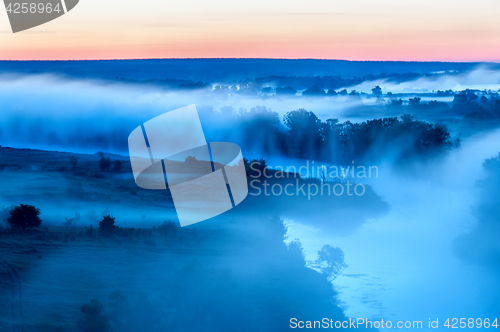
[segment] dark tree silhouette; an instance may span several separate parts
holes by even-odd
[[[310,151],[317,151],[321,146],[323,140],[321,134],[321,121],[317,118],[315,114],[304,109],[299,109],[287,113],[284,117],[283,121],[285,125],[289,130],[289,138],[291,141],[290,147],[296,156],[300,158],[310,157]]]
[[[103,218],[99,223],[99,229],[102,234],[106,236],[112,235],[115,231],[117,227],[115,224],[115,218],[110,216],[109,214],[103,217]]]
[[[40,214],[40,209],[36,208],[32,205],[28,205],[20,204],[19,206],[15,206],[10,212],[10,216],[7,221],[12,229],[17,229],[21,228],[24,230],[27,228],[35,228],[40,226],[42,222],[39,216]]]
[[[297,92],[297,90],[290,86],[285,86],[287,87],[277,87],[276,90],[276,94],[279,95],[295,95]]]
[[[109,171],[111,165],[111,161],[109,157],[106,158],[104,155],[104,154],[101,153],[101,157],[100,159],[99,166],[101,171]]]
[[[395,107],[400,108],[402,107],[403,103],[402,99],[391,99],[389,104],[391,107]]]
[[[111,331],[108,317],[105,315],[103,306],[98,300],[92,299],[89,304],[85,304],[80,307],[80,311],[86,316],[79,321],[78,326],[79,331],[86,332],[104,332]]]
[[[321,154],[324,159],[333,159],[338,160],[339,156],[340,158],[339,142],[338,138],[342,127],[339,123],[339,119],[328,119],[323,123],[321,123],[321,131],[323,139],[323,144]]]
[[[382,88],[381,90],[380,86],[375,86],[372,90],[373,95],[378,97],[382,95]]]
[[[303,91],[302,95],[305,96],[326,96],[326,94],[324,90],[315,85],[315,86],[309,88]]]
[[[265,106],[253,107],[249,112],[243,110],[239,112],[237,120],[240,125],[241,135],[243,143],[247,149],[254,149],[266,153],[272,152],[276,145],[280,145],[281,141],[280,132],[279,133],[280,122],[278,114]]]
[[[472,111],[476,109],[478,105],[478,96],[474,93],[471,91],[467,89],[454,96],[453,105],[453,110],[459,113],[466,113]]]
[[[119,172],[123,168],[123,164],[121,160],[117,159],[118,160],[113,161],[113,169],[115,172]]]
[[[409,101],[409,105],[410,107],[414,107],[420,105],[421,98],[420,97],[416,97],[414,98],[410,98]]]
[[[440,153],[457,146],[450,141],[450,134],[445,126],[417,120],[410,117],[399,118],[395,117],[376,119],[358,123],[345,122],[340,124],[337,119],[329,119],[323,122],[312,112],[302,109],[296,110],[286,113],[281,123],[277,113],[263,106],[259,106],[247,111],[241,108],[237,114],[228,108],[224,115],[211,109],[208,114],[215,127],[219,129],[212,139],[236,139],[247,150],[267,154],[273,154],[278,153],[295,158],[307,158],[313,160],[342,163],[350,163],[354,160],[365,161],[375,161],[389,149],[393,151],[394,161],[398,163],[411,161],[417,158],[421,160],[436,157]],[[427,103],[418,104],[417,108],[437,108],[445,110],[448,106],[444,103],[432,101]],[[390,98],[391,107],[404,108],[402,99]],[[221,127],[221,123],[228,128],[237,128],[241,134],[236,137],[231,131]],[[497,111],[500,116],[500,100]]]

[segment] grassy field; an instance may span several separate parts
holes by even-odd
[[[109,293],[116,290],[129,294],[141,292],[153,294],[164,286],[173,270],[181,268],[185,262],[186,257],[198,257],[214,268],[218,265],[213,262],[214,257],[229,253],[204,250],[201,246],[201,241],[193,232],[185,231],[177,236],[161,235],[160,231],[134,231],[130,238],[112,238],[90,237],[83,232],[60,228],[26,233],[17,233],[4,230],[1,234],[0,243],[2,253],[0,269],[0,331],[21,330],[21,325],[24,331],[70,331],[76,329],[76,323],[81,315],[79,307],[93,298],[107,300]]]

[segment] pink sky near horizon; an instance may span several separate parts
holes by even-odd
[[[225,0],[188,0],[170,3],[145,0],[139,2],[111,0],[105,3],[95,0],[82,0],[71,12],[55,20],[23,32],[12,34],[5,10],[0,9],[0,60],[125,59],[146,58],[302,58],[365,60],[441,61],[471,61],[500,62],[500,0],[476,0],[473,7],[465,0],[352,0],[347,3],[327,2],[323,0],[310,0],[306,3],[301,1],[263,0],[232,2]]]

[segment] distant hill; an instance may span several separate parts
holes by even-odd
[[[77,61],[0,61],[0,73],[56,73],[73,77],[102,78],[112,79],[119,78],[144,80],[165,78],[212,81],[226,81],[246,79],[252,79],[269,76],[332,76],[336,75],[348,78],[370,75],[415,73],[420,74],[442,71],[466,71],[484,63],[430,62],[357,61],[302,59],[295,60],[287,59],[146,59],[144,60],[99,60]],[[500,64],[489,63],[485,64],[500,69]]]

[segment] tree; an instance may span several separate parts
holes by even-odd
[[[331,245],[325,245],[318,253],[318,258],[316,263],[322,273],[326,275],[329,279],[329,281],[335,280],[343,271],[348,265],[345,264],[344,259],[344,255],[343,251],[339,248],[330,246]]]
[[[321,135],[321,121],[315,114],[304,109],[298,109],[285,114],[283,121],[285,125],[289,130],[289,138],[291,142],[291,146],[294,150],[295,155],[302,158],[315,157],[315,154],[321,146],[323,139]]]
[[[381,90],[380,86],[377,86],[373,88],[372,91],[373,95],[377,97],[381,96],[382,94],[382,88]]]
[[[119,172],[123,168],[123,164],[121,160],[118,159],[113,162],[113,169],[115,172]]]
[[[113,234],[117,226],[115,224],[115,218],[110,216],[109,214],[102,217],[104,218],[99,222],[99,229],[102,234],[106,236]]]
[[[10,212],[10,216],[7,221],[12,229],[17,229],[21,228],[24,230],[27,228],[34,228],[39,227],[42,221],[39,217],[40,213],[40,209],[36,208],[32,205],[28,205],[20,204],[19,206],[15,206]]]
[[[337,156],[339,152],[338,140],[340,131],[342,126],[339,123],[339,119],[328,119],[323,123],[321,123],[321,130],[324,142],[322,154],[322,157],[327,157],[336,158],[333,156]]]
[[[305,96],[325,96],[326,94],[324,90],[315,85],[315,86],[309,88],[303,91],[302,95]]]
[[[80,310],[85,316],[78,324],[78,329],[83,332],[103,332],[110,331],[110,326],[108,317],[105,315],[103,306],[98,300],[92,299],[89,303],[81,306]]]
[[[105,155],[101,153],[101,158],[99,164],[99,168],[100,166],[101,171],[109,171],[111,165],[111,161],[109,157],[105,158],[107,157],[103,156]]]
[[[389,105],[393,107],[402,107],[403,103],[403,100],[401,99],[391,99]]]
[[[196,163],[197,161],[196,157],[194,156],[187,156],[185,159],[185,163]]]
[[[74,156],[71,156],[70,158],[70,162],[72,170],[74,171],[76,169],[78,162],[78,158]]]
[[[158,227],[159,231],[164,235],[171,235],[169,234],[175,235],[177,231],[177,227],[178,228],[176,223],[170,220],[166,221],[164,221],[162,225]]]
[[[241,131],[242,142],[248,149],[261,151],[265,153],[271,153],[279,143],[281,137],[279,129],[280,125],[279,114],[264,106],[255,106],[248,112],[242,109],[241,108],[237,118],[237,122]]]
[[[410,98],[409,101],[409,106],[412,107],[416,107],[420,105],[421,98],[420,97],[416,97],[414,98]]]
[[[297,90],[290,86],[285,86],[287,87],[277,87],[276,90],[276,95],[295,95],[297,92]]]

